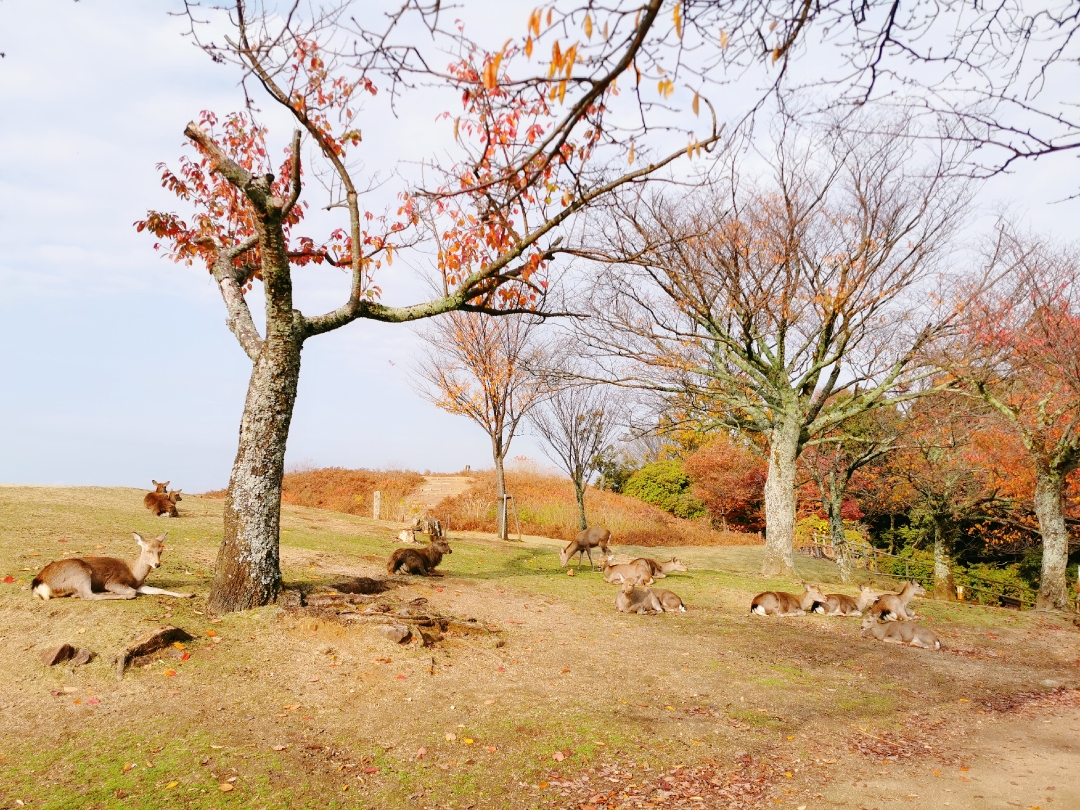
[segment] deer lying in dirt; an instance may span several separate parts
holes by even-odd
[[[647,566],[652,577],[655,579],[665,578],[668,573],[675,572],[685,572],[688,570],[685,564],[680,561],[674,556],[668,561],[658,562],[650,558],[637,558],[631,561],[630,565]]]
[[[863,618],[862,627],[862,636],[867,637],[872,637],[882,642],[904,644],[909,646],[936,650],[941,648],[940,639],[930,630],[910,621],[879,623],[871,613]]]
[[[652,589],[652,592],[660,602],[663,607],[665,612],[686,612],[686,608],[682,600],[678,595],[671,591],[666,589]]]
[[[763,592],[753,598],[750,609],[751,614],[785,616],[801,616],[809,612],[815,602],[823,603],[827,600],[816,585],[804,584],[804,593],[798,596],[784,592]]]
[[[813,611],[820,614],[831,616],[861,616],[863,611],[880,595],[873,588],[867,585],[859,585],[859,596],[855,598],[842,594],[825,594],[826,602],[816,603],[813,607]]]
[[[870,611],[873,616],[879,618],[883,621],[904,621],[916,618],[915,611],[907,606],[914,596],[923,596],[928,592],[918,583],[914,581],[908,581],[899,594],[884,594],[878,597],[871,607]]]
[[[405,573],[426,576],[444,576],[433,569],[441,562],[443,556],[452,552],[446,540],[442,538],[433,538],[426,547],[420,549],[410,548],[400,548],[393,552],[387,564],[387,573],[394,574],[400,569]]]
[[[131,562],[109,557],[70,558],[49,563],[31,582],[32,593],[44,600],[72,595],[77,595],[84,600],[133,599],[138,594],[192,598],[195,594],[177,593],[149,586],[143,584],[151,570],[160,567],[160,559],[167,533],[147,541],[137,533],[133,533],[141,549],[139,558]]]
[[[637,565],[633,563],[625,563],[612,565],[609,560],[605,558],[602,569],[604,581],[614,584],[627,583],[634,585],[650,585],[653,581],[650,567],[646,565]]]
[[[637,589],[632,582],[625,582],[617,597],[615,604],[619,612],[638,614],[655,613],[664,613],[664,607],[653,591],[647,588]]]
[[[595,570],[595,565],[591,556],[591,549],[597,547],[602,551],[605,557],[610,557],[610,550],[609,546],[610,530],[594,527],[581,531],[574,540],[560,552],[560,563],[562,567],[566,567],[570,559],[577,553],[579,559],[578,568],[580,568],[583,558],[582,554],[587,554],[590,561],[591,570]]]

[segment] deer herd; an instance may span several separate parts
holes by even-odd
[[[857,597],[837,593],[825,594],[818,585],[805,584],[801,595],[772,590],[758,594],[751,600],[750,615],[796,617],[812,613],[838,617],[862,617],[862,635],[879,641],[929,649],[941,649],[941,642],[932,631],[911,621],[917,616],[909,604],[913,597],[927,594],[924,588],[915,581],[907,582],[899,593],[879,594],[868,585],[861,585]],[[167,533],[148,540],[134,533],[141,554],[133,562],[107,557],[70,558],[49,563],[31,582],[32,594],[42,599],[75,595],[87,600],[132,599],[141,594],[191,598],[194,594],[172,592],[143,584],[151,571],[159,567]],[[616,611],[633,614],[686,613],[684,601],[673,591],[651,586],[672,572],[687,572],[687,566],[674,556],[664,562],[641,556],[625,563],[614,563],[610,547],[610,530],[593,527],[582,531],[559,554],[561,566],[565,568],[576,555],[579,569],[587,555],[591,570],[596,570],[591,549],[600,549],[603,580],[619,587],[615,602]],[[391,553],[386,571],[425,576],[443,576],[434,569],[452,551],[444,538],[436,537],[424,549],[400,548]],[[169,482],[154,482],[155,490],[144,495],[144,506],[156,516],[178,518],[177,503],[182,500],[180,490],[168,490]]]

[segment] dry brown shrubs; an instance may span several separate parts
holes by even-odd
[[[757,535],[711,530],[706,519],[694,521],[680,519],[639,500],[607,491],[590,488],[586,496],[586,508],[590,525],[608,527],[618,544],[646,546],[686,546],[755,545],[761,542]],[[531,472],[507,471],[507,490],[514,496],[522,533],[569,540],[579,532],[576,502],[572,482],[561,477]],[[434,516],[448,522],[451,530],[495,531],[495,508],[496,494],[494,472],[472,473],[476,483],[468,492],[444,500],[433,509]],[[510,526],[513,533],[517,527],[511,510]]]

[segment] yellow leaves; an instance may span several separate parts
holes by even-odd
[[[658,82],[658,91],[663,98],[668,98],[673,94],[675,87],[673,81],[670,79],[665,78]]]
[[[531,57],[533,50],[533,39],[530,35],[526,41],[524,48],[524,52],[528,58],[532,58]]]
[[[537,8],[532,13],[529,19],[528,30],[532,36],[540,36],[541,14],[542,14],[541,9]]]
[[[549,78],[554,77],[555,73],[561,68],[563,57],[560,44],[558,40],[553,43],[551,62],[549,68]]]
[[[585,35],[587,39],[591,40],[592,35],[593,31],[593,23],[590,14],[586,13],[583,24],[583,28]]]
[[[687,149],[687,158],[692,159],[700,154],[702,148],[700,142],[695,139],[695,140],[689,143]]]
[[[729,42],[729,38],[727,32],[721,29],[720,34],[720,46],[723,51],[728,47]]]
[[[699,93],[695,92],[692,102],[692,110],[696,117],[699,113],[699,109],[700,103]]]
[[[682,2],[675,4],[673,15],[673,20],[677,36],[681,40],[683,37]]]
[[[774,63],[780,59],[781,53],[781,48],[775,48],[772,53],[772,62]]]
[[[483,72],[483,82],[486,89],[493,89],[497,84],[497,64],[495,60],[493,60],[486,65]]]
[[[635,146],[633,142],[631,142],[629,150],[628,161],[629,164],[633,164],[635,159]]]

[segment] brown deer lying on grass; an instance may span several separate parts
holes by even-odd
[[[156,492],[147,493],[144,497],[144,506],[150,510],[156,517],[179,517],[176,505],[182,499],[180,490],[167,491],[169,482],[160,483],[154,480]]]
[[[132,562],[106,557],[71,558],[49,563],[31,582],[32,593],[44,600],[72,595],[76,595],[85,600],[133,599],[137,594],[170,596],[190,599],[194,594],[177,593],[149,586],[143,584],[151,570],[160,567],[160,559],[167,533],[147,541],[137,533],[133,533],[141,549],[140,557]]]
[[[664,607],[653,591],[647,588],[637,589],[632,582],[625,582],[616,598],[616,609],[620,612],[637,614],[658,613],[664,613]]]
[[[879,623],[871,613],[863,618],[862,627],[862,636],[867,637],[872,637],[882,642],[904,644],[914,647],[937,650],[942,646],[939,638],[932,631],[913,622],[906,621]]]
[[[650,567],[646,565],[639,565],[632,563],[625,563],[612,565],[606,557],[602,567],[603,577],[606,582],[614,584],[627,583],[634,585],[650,585],[653,581]]]
[[[823,603],[827,600],[816,585],[804,584],[804,593],[798,596],[784,592],[763,592],[753,598],[750,609],[750,613],[764,616],[768,615],[785,616],[801,616],[809,612],[815,602]]]
[[[631,561],[630,565],[634,565],[647,566],[652,577],[655,579],[665,578],[668,573],[677,572],[685,572],[688,570],[685,564],[680,561],[676,557],[672,557],[669,561],[658,562],[650,558],[637,558]]]
[[[826,594],[825,602],[817,603],[813,606],[813,611],[822,615],[835,616],[861,616],[863,611],[880,595],[873,588],[867,585],[859,585],[859,596],[855,598],[842,594]]]
[[[591,570],[595,570],[595,565],[591,556],[591,549],[599,547],[605,557],[610,557],[610,549],[609,545],[610,530],[594,527],[580,532],[575,539],[560,552],[560,563],[562,567],[566,567],[570,559],[577,553],[579,559],[578,566],[579,569],[583,560],[583,555],[587,554],[590,561]]]
[[[665,612],[686,612],[686,608],[682,600],[678,595],[671,591],[666,589],[652,589],[652,592],[660,602],[663,607]]]
[[[879,618],[883,621],[904,621],[916,618],[915,611],[907,606],[913,597],[926,595],[927,591],[917,581],[908,581],[899,594],[884,594],[878,597],[871,607],[870,612],[875,618]]]
[[[420,549],[410,548],[400,548],[393,552],[387,564],[387,571],[391,574],[396,573],[399,569],[405,573],[426,576],[443,576],[443,574],[434,570],[445,554],[453,554],[445,538],[433,538],[426,547]]]

